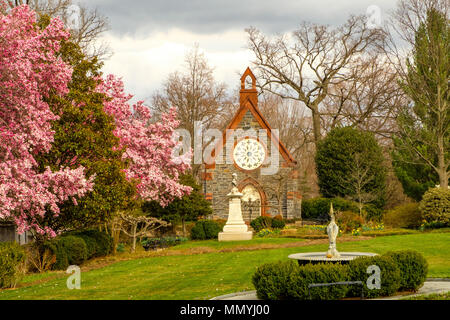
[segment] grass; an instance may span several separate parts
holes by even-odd
[[[164,255],[173,252],[175,255],[154,256],[120,261],[88,272],[83,265],[81,277],[82,281],[80,290],[70,290],[65,286],[68,275],[63,272],[48,272],[41,275],[31,275],[26,277],[22,283],[22,287],[15,289],[0,290],[0,299],[207,299],[220,295],[245,290],[254,290],[251,282],[251,278],[257,267],[266,262],[281,260],[286,260],[289,254],[298,252],[327,251],[327,243],[305,246],[306,240],[296,242],[298,247],[281,247],[292,243],[293,239],[276,238],[272,239],[263,238],[244,242],[195,241],[186,243],[163,251]],[[361,241],[338,243],[338,250],[343,251],[363,251],[381,253],[391,250],[412,249],[423,253],[429,264],[429,277],[450,277],[450,233],[425,233],[419,234],[388,236]],[[192,249],[209,247],[214,252],[192,255],[188,254]],[[260,246],[278,244],[279,248],[265,249]],[[259,250],[241,250],[255,248]]]

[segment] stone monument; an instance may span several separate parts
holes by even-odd
[[[228,218],[226,224],[223,229],[223,232],[218,233],[218,240],[221,241],[252,240],[252,232],[248,231],[248,227],[245,223],[242,216],[241,205],[241,199],[244,194],[240,193],[237,187],[237,174],[233,173],[232,187],[231,191],[227,196],[229,199],[229,211]]]
[[[338,258],[341,256],[340,255],[336,248],[336,240],[339,230],[339,228],[336,223],[332,204],[332,202],[330,206],[330,210],[329,214],[331,218],[331,220],[328,226],[327,227],[327,232],[329,240],[329,247],[326,256],[328,258]]]

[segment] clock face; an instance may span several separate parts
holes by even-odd
[[[245,170],[253,170],[261,166],[265,158],[266,154],[265,150],[263,146],[260,142],[255,139],[250,138],[246,138],[237,143],[234,149],[233,154],[234,160],[237,165],[241,168]]]

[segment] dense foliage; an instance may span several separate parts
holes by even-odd
[[[327,221],[329,218],[330,204],[332,203],[335,211],[349,211],[357,213],[359,212],[358,206],[355,202],[347,200],[340,198],[323,198],[319,197],[319,198],[306,199],[302,201],[302,207],[301,205],[302,214],[302,218],[308,220],[308,219],[315,220],[315,219]]]
[[[132,181],[137,180],[136,190],[139,198],[145,201],[156,200],[164,207],[175,199],[190,193],[191,187],[183,185],[179,182],[180,175],[184,173],[190,168],[191,156],[191,150],[185,150],[184,154],[179,154],[181,142],[175,139],[175,129],[180,122],[176,119],[175,109],[170,109],[169,113],[161,115],[161,120],[157,122],[152,122],[150,110],[141,100],[131,106],[129,102],[133,95],[125,94],[123,81],[113,75],[108,75],[95,89],[100,93],[106,94],[107,98],[104,102],[104,109],[106,113],[114,117],[116,127],[114,133],[119,139],[119,148],[126,148],[123,157],[131,163],[125,171],[127,179]]]
[[[93,190],[81,198],[75,198],[60,205],[60,215],[56,218],[48,216],[44,223],[56,231],[68,229],[82,229],[109,221],[114,213],[130,206],[135,196],[133,183],[127,180],[124,171],[128,166],[127,162],[122,158],[124,150],[119,147],[119,138],[114,135],[115,125],[114,118],[105,112],[103,106],[106,96],[95,91],[100,82],[98,78],[102,64],[94,58],[90,60],[86,58],[79,46],[69,41],[62,41],[59,53],[65,63],[73,68],[72,77],[68,85],[68,93],[64,95],[52,94],[46,99],[52,111],[59,114],[59,119],[52,124],[52,128],[55,132],[54,139],[50,151],[38,157],[38,162],[41,168],[48,166],[54,170],[60,165],[76,168],[81,165],[86,169],[86,175],[95,177]],[[40,25],[48,24],[45,16],[40,19]]]
[[[398,290],[416,290],[421,287],[427,277],[428,263],[420,253],[410,250],[388,252],[382,256],[366,257],[359,257],[346,264],[308,264],[300,266],[294,261],[282,261],[267,263],[258,267],[252,278],[252,282],[257,292],[257,296],[261,299],[281,300],[285,299],[296,300],[303,300],[310,299],[309,292],[312,299],[339,299],[347,297],[359,297],[362,289],[364,297],[369,298],[394,295]],[[367,272],[368,267],[376,264],[380,269],[380,289],[369,289],[367,285],[368,278],[373,275]],[[344,282],[342,281],[359,281],[363,282],[363,288],[358,285],[338,285],[327,287],[312,288],[308,291],[308,284],[319,283]]]
[[[392,295],[399,290],[401,283],[401,275],[399,267],[392,258],[383,256],[376,256],[372,257],[359,257],[349,262],[347,266],[347,270],[350,281],[362,281],[364,285],[363,287],[364,297],[373,298],[381,296],[388,296]],[[366,283],[371,274],[367,273],[368,267],[374,265],[380,268],[381,289],[368,289]],[[352,287],[349,291],[348,296],[360,296],[360,288]]]
[[[65,30],[61,20],[44,17],[38,22],[34,11],[24,4],[0,15],[0,138],[0,218],[13,219],[20,233],[33,228],[41,238],[54,237],[58,231],[83,227],[107,222],[114,213],[127,207],[138,198],[148,201],[155,200],[163,206],[189,193],[192,188],[179,183],[179,177],[190,167],[191,151],[187,150],[181,155],[180,143],[175,136],[175,128],[179,125],[174,110],[160,116],[162,121],[152,122],[149,109],[141,101],[131,106],[128,101],[133,97],[125,93],[122,81],[111,75],[103,79],[99,70],[101,66],[95,59],[89,60],[82,53],[79,47],[68,41],[69,33]]]
[[[201,191],[201,187],[196,182],[192,175],[183,175],[179,178],[181,184],[192,188],[191,193],[182,197],[181,199],[176,199],[166,206],[164,207],[160,205],[157,201],[147,201],[142,205],[142,209],[145,214],[170,222],[174,226],[181,222],[183,225],[183,230],[185,234],[185,221],[196,221],[200,218],[212,214],[211,204],[205,198]]]
[[[327,136],[319,143],[316,155],[316,166],[319,182],[318,182],[321,194],[327,198],[338,197],[349,198],[362,204],[369,203],[373,203],[379,207],[383,207],[385,203],[385,190],[386,170],[384,164],[383,151],[371,133],[365,132],[349,127],[336,128],[329,132]]]
[[[164,248],[177,245],[188,240],[188,238],[184,237],[174,236],[176,237],[169,236],[165,236],[167,237],[153,238],[145,238],[141,241],[141,245],[143,246],[145,250],[153,249],[154,250],[158,248]]]
[[[383,255],[392,258],[400,269],[400,286],[399,290],[412,290],[416,291],[422,286],[426,279],[428,271],[428,264],[426,260],[421,253],[411,250],[400,251],[388,252]]]
[[[422,198],[424,193],[430,188],[438,184],[438,177],[436,172],[432,169],[425,165],[411,164],[417,161],[416,156],[410,153],[402,152],[400,148],[401,144],[401,139],[395,138],[393,140],[398,149],[393,152],[393,162],[395,174],[401,183],[405,194],[416,201],[420,201]]]
[[[281,219],[283,218],[276,217],[264,216],[260,216],[250,222],[250,225],[256,233],[264,229],[283,229],[285,226],[285,222]]]
[[[0,14],[0,78],[0,218],[8,218],[14,221],[20,233],[33,228],[38,234],[54,236],[55,232],[50,227],[40,224],[40,220],[47,214],[53,217],[60,213],[59,204],[75,196],[82,196],[92,188],[92,178],[86,179],[83,165],[73,169],[66,163],[60,163],[58,167],[39,167],[36,161],[36,155],[49,152],[56,132],[52,129],[52,123],[60,118],[59,111],[51,110],[46,100],[51,94],[65,95],[68,91],[67,85],[71,78],[72,68],[58,54],[60,43],[69,37],[69,33],[64,30],[63,23],[58,19],[52,19],[41,31],[36,20],[36,14],[26,6],[20,6],[12,9],[7,15]]]
[[[351,232],[355,229],[361,228],[365,222],[365,220],[357,213],[350,211],[344,211],[338,213],[336,222],[338,225],[340,230],[345,233]]]
[[[222,231],[222,226],[218,223],[216,221],[208,220],[200,220],[196,222],[194,226],[191,230],[191,239],[194,240],[218,239],[218,233]]]
[[[450,112],[449,97],[450,47],[450,27],[447,14],[432,8],[426,12],[426,18],[421,23],[415,34],[415,41],[411,58],[406,60],[407,72],[400,84],[409,101],[400,111],[396,118],[398,129],[394,140],[395,146],[394,157],[397,175],[403,184],[406,193],[419,201],[423,193],[437,182],[442,188],[446,189],[449,181],[450,147]]]
[[[16,284],[24,274],[24,270],[23,265],[25,262],[25,251],[21,246],[14,242],[0,242],[0,288],[8,288],[15,287]]]
[[[386,212],[383,218],[385,225],[396,228],[417,228],[421,226],[423,219],[422,214],[419,209],[419,205],[416,203],[408,203],[396,207]]]
[[[94,257],[105,256],[112,252],[112,238],[105,233],[95,230],[85,230],[71,233],[46,241],[41,245],[41,250],[48,250],[54,257],[54,262],[51,267],[54,270],[65,270],[68,266],[73,264],[78,265],[89,259]]]
[[[422,201],[420,202],[419,209],[427,223],[439,223],[445,226],[450,225],[450,189],[432,188],[427,191],[424,195]]]

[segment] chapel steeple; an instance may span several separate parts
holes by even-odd
[[[248,98],[253,104],[256,108],[258,104],[258,100],[256,86],[256,78],[248,66],[247,68],[243,74],[240,79],[241,80],[240,101],[240,106],[242,106],[246,101]],[[248,85],[247,78],[250,78],[251,82],[251,87]]]

